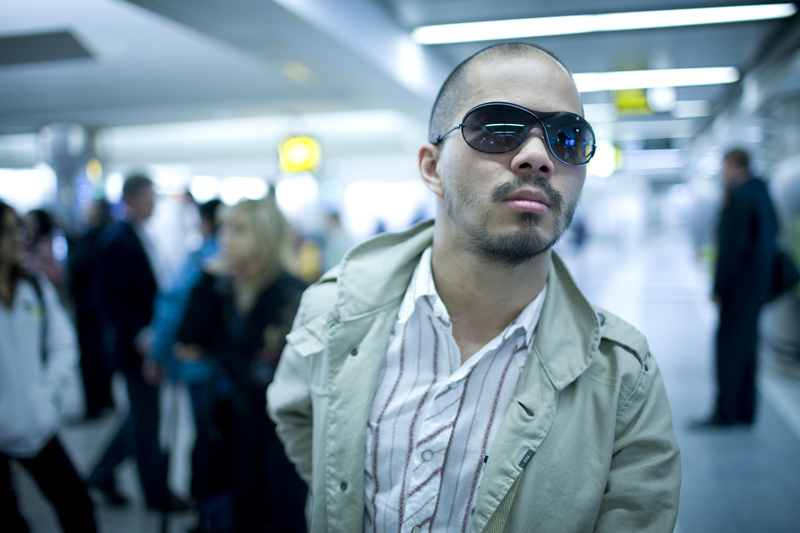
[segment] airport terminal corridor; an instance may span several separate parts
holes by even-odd
[[[793,379],[785,369],[778,373],[772,360],[760,360],[757,420],[752,427],[690,430],[690,422],[708,416],[714,399],[712,350],[716,317],[714,305],[709,299],[710,279],[706,266],[696,259],[687,233],[679,227],[651,232],[639,240],[590,239],[579,252],[567,241],[557,246],[581,288],[590,300],[622,317],[645,333],[663,374],[673,413],[675,430],[681,449],[683,479],[677,533],[792,533],[800,530],[800,477],[795,474],[800,471],[800,376]],[[96,507],[101,529],[117,533],[145,533],[162,531],[162,515],[145,509],[133,464],[128,460],[118,471],[121,491],[133,501],[129,508],[117,509],[100,504]],[[188,495],[192,427],[187,396],[183,388],[163,388],[164,433],[170,432],[170,416],[175,415],[175,431],[171,459],[171,485],[178,494]],[[63,427],[61,435],[78,467],[85,469],[93,462],[123,415],[119,412],[99,420]],[[55,516],[25,473],[17,469],[21,483],[21,506],[34,532],[55,531]],[[167,532],[183,533],[195,522],[194,512],[170,515]]]
[[[451,516],[463,516],[462,528],[525,533],[532,523],[552,532],[673,528],[675,533],[800,533],[800,3],[775,0],[505,0],[32,0],[0,2],[0,532],[73,533],[104,533],[304,533],[305,476],[319,498],[313,533],[358,531],[360,519],[377,533],[449,532]],[[497,386],[496,396],[466,384],[512,350],[504,331],[534,333],[547,263],[529,259],[551,240],[587,299],[640,329],[660,367],[680,454],[682,477],[661,384],[625,397],[633,371],[624,348],[614,345],[598,380],[556,373],[586,371],[573,329],[556,327],[539,342],[549,382],[506,362],[501,379],[472,380]],[[389,308],[416,249],[434,230],[413,224],[436,219],[438,273],[403,310],[390,333],[372,318]],[[293,324],[330,307],[325,287],[309,292],[298,315],[301,292],[339,264],[342,286],[335,309],[285,346]],[[573,382],[575,402],[540,395],[530,410],[509,384],[522,382],[525,392]],[[592,314],[554,290],[550,308],[586,319],[579,328],[593,328]],[[405,341],[424,309],[423,296],[430,305],[433,340]],[[445,373],[437,355],[457,353],[475,361]],[[367,431],[372,464],[362,469],[359,432]],[[392,341],[384,359],[369,358],[369,342]],[[543,448],[519,437],[535,425],[548,446]],[[596,400],[617,385],[628,405]],[[403,371],[407,344],[418,362],[415,374]],[[475,420],[486,425],[482,449],[473,443]],[[395,429],[409,420],[408,442],[395,439]],[[730,356],[715,365],[717,336]],[[355,246],[382,233],[391,235],[345,255]],[[440,396],[450,405],[420,416]],[[446,386],[461,402],[430,391]],[[361,479],[372,492],[362,510]],[[537,476],[518,476],[530,462]],[[526,365],[521,343],[512,355]],[[392,439],[375,435],[391,424]],[[431,363],[430,383],[419,369]],[[453,445],[464,454],[448,462]]]

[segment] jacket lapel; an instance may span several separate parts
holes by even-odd
[[[600,339],[600,323],[591,306],[574,283],[559,257],[553,252],[547,293],[529,357],[517,384],[513,398],[504,416],[492,447],[481,483],[471,529],[475,533],[483,530],[512,486],[530,461],[535,461],[535,454],[551,427],[555,417],[559,393],[586,370],[598,348]]]
[[[422,252],[432,242],[432,222],[423,222],[402,233],[381,235],[354,248],[346,255],[337,271],[337,301],[335,308],[287,336],[296,352],[306,356],[326,352],[328,406],[325,486],[329,530],[337,531],[362,531],[363,515],[359,513],[341,513],[341,509],[361,509],[363,505],[364,434],[377,380],[400,303]],[[574,381],[590,364],[600,340],[600,324],[597,316],[575,284],[558,256],[553,252],[547,293],[533,346],[491,450],[479,492],[472,530],[481,531],[541,444],[553,423],[560,391]]]

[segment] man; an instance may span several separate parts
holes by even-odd
[[[96,295],[93,288],[99,256],[101,237],[113,222],[109,204],[104,200],[94,200],[88,207],[86,213],[87,221],[90,227],[89,231],[81,237],[70,256],[69,267],[69,289],[75,305],[77,330],[81,356],[80,364],[85,394],[86,419],[96,419],[100,417],[103,409],[114,407],[111,391],[111,374],[108,370],[103,354],[103,329]]]
[[[419,170],[424,183],[438,198],[436,222],[420,223],[402,234],[385,234],[352,249],[340,264],[306,292],[267,400],[288,454],[310,486],[313,495],[312,532],[454,531],[672,531],[676,519],[680,478],[679,454],[662,379],[644,337],[621,320],[588,304],[551,248],[569,224],[585,178],[585,165],[594,153],[594,138],[569,71],[552,55],[532,45],[512,43],[487,48],[459,65],[445,83],[433,107],[429,141],[419,149]]]
[[[123,185],[123,198],[128,214],[127,219],[109,228],[102,238],[103,242],[98,274],[98,289],[106,323],[105,341],[110,368],[120,371],[125,378],[130,402],[130,412],[87,480],[88,484],[101,490],[110,503],[120,505],[126,501],[117,491],[112,470],[127,456],[135,456],[142,487],[148,507],[164,511],[186,509],[186,504],[171,494],[167,488],[167,460],[160,448],[158,436],[159,420],[159,387],[153,384],[158,373],[158,369],[142,364],[149,351],[148,337],[158,285],[156,275],[157,261],[153,245],[142,226],[153,214],[155,199],[152,181],[145,176],[130,176]]]
[[[725,199],[718,230],[718,243],[719,249],[713,298],[719,305],[720,315],[717,337],[716,370],[718,393],[716,409],[711,418],[698,425],[713,426],[730,426],[738,423],[750,425],[754,421],[756,395],[755,374],[758,318],[761,307],[769,299],[776,248],[777,218],[765,183],[751,174],[748,154],[739,148],[725,154],[722,172],[725,188]]]

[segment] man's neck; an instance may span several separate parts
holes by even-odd
[[[438,222],[434,235],[432,267],[436,289],[451,318],[454,338],[460,349],[463,362],[503,331],[543,289],[549,272],[550,250],[520,265],[512,266],[477,256],[448,238]]]

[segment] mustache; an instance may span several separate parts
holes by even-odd
[[[521,176],[517,175],[512,179],[494,187],[491,192],[491,202],[500,202],[513,193],[527,185],[532,184],[546,195],[550,204],[551,208],[560,214],[564,208],[565,202],[562,194],[553,187],[548,179],[538,176]]]

